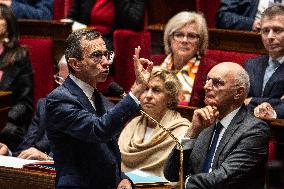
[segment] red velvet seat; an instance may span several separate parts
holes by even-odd
[[[38,99],[44,97],[55,88],[55,85],[53,77],[54,73],[54,67],[55,63],[53,53],[53,42],[51,39],[45,38],[37,38],[25,37],[21,37],[19,42],[23,45],[27,46],[29,50],[29,54],[34,74],[34,108],[36,104],[38,100]]]
[[[150,54],[150,33],[146,31],[137,32],[129,30],[115,30],[114,35],[115,62],[114,64],[115,70],[114,80],[120,85],[124,88],[124,90],[128,91],[132,85],[135,79],[135,76],[133,64],[133,59],[134,51],[135,47],[140,46],[141,46],[141,54],[140,52],[141,57],[148,57]]]

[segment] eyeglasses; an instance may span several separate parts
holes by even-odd
[[[208,83],[211,79],[212,83],[212,86],[217,87],[223,86],[225,83],[224,81],[218,78],[212,78],[208,76],[206,78],[206,83]]]
[[[200,38],[199,34],[193,33],[193,32],[185,34],[181,32],[174,32],[173,35],[173,39],[179,42],[182,42],[186,36],[186,40],[191,42],[195,42]]]
[[[262,28],[260,31],[261,35],[266,36],[270,33],[271,29],[273,33],[271,34],[275,35],[279,35],[283,33],[284,32],[284,28],[280,27],[274,27],[270,28]]]
[[[53,75],[55,83],[59,85],[63,84],[63,83],[65,79],[63,77],[59,76],[59,73],[58,73],[54,75]]]
[[[115,55],[113,51],[95,51],[89,58],[93,59],[94,62],[101,63],[103,59],[103,56],[108,60],[110,64],[113,63],[114,55]]]

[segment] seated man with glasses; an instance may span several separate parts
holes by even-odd
[[[205,107],[195,110],[193,115],[191,128],[187,130],[182,140],[183,150],[183,176],[185,178],[185,189],[241,189],[264,189],[265,181],[265,171],[268,153],[269,127],[264,121],[260,120],[251,114],[243,103],[248,93],[250,85],[248,74],[238,63],[225,62],[216,65],[210,71],[204,86],[205,92]],[[168,180],[176,182],[179,180],[180,158],[180,152],[176,145],[169,156],[164,168],[164,175]]]
[[[203,15],[192,12],[188,12],[184,11],[177,14],[170,19],[167,24],[165,29],[164,36],[164,41],[165,51],[167,56],[161,65],[162,68],[175,72],[178,78],[182,85],[182,91],[179,97],[179,105],[203,106],[204,104],[203,100],[204,96],[203,84],[205,81],[205,77],[210,69],[215,65],[215,61],[207,58],[203,58],[208,45],[208,31],[205,19]]]
[[[274,110],[274,115],[271,117],[278,118],[284,118],[284,101],[280,99],[284,93],[284,35],[284,5],[276,5],[266,9],[262,15],[261,20],[261,33],[262,41],[264,46],[268,52],[268,55],[264,55],[254,58],[247,60],[245,64],[245,68],[249,75],[250,76],[251,86],[248,97],[245,101],[245,103],[251,111],[256,113],[257,117],[259,111],[254,109],[259,105],[265,102],[270,104]]]

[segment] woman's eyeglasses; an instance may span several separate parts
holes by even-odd
[[[174,32],[173,35],[173,39],[179,42],[185,41],[184,40],[186,37],[186,40],[192,42],[196,42],[200,38],[199,34],[193,33],[193,32],[185,34],[186,33],[178,32]]]

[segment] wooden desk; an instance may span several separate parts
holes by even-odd
[[[55,175],[26,169],[11,168],[3,167],[0,166],[0,188],[3,189],[54,189],[55,183]],[[163,185],[156,184],[152,185],[138,185],[133,189],[142,189],[140,188],[147,189],[171,189],[171,187],[169,184]]]
[[[254,32],[250,32],[234,30],[227,30],[221,29],[209,28],[209,49],[232,51],[244,52],[253,53],[258,53],[262,54],[267,53],[262,43],[260,34]],[[151,46],[153,54],[158,54],[163,53],[164,49],[163,43],[163,39],[164,25],[158,24],[157,24],[147,26],[151,34]]]

